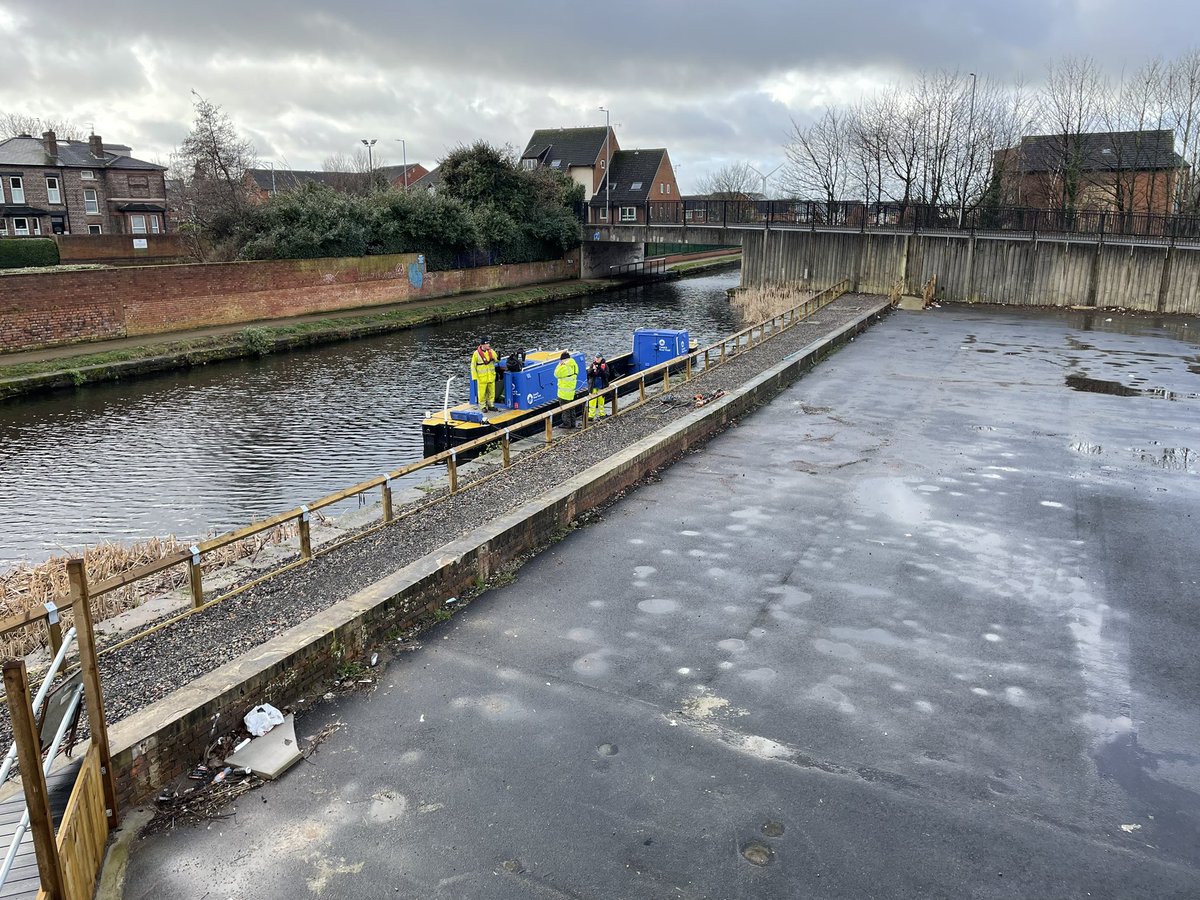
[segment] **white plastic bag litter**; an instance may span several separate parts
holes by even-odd
[[[267,703],[256,707],[244,716],[244,722],[247,729],[253,736],[260,737],[264,735],[277,725],[284,723],[284,716],[279,710]]]

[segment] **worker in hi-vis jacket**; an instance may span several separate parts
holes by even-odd
[[[554,372],[557,383],[557,393],[559,405],[563,406],[573,401],[575,396],[579,373],[578,365],[568,351],[563,351]],[[565,428],[575,428],[576,410],[572,408],[564,411],[562,415],[562,423]]]
[[[495,395],[496,367],[499,357],[491,347],[489,337],[484,337],[472,355],[471,362],[471,378],[477,382],[477,391],[478,403],[483,410],[495,410]]]

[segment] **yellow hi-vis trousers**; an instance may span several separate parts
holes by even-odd
[[[594,389],[588,404],[588,414],[590,419],[597,419],[606,415],[606,401],[604,396],[598,391]]]
[[[477,380],[479,406],[486,408],[491,407],[495,405],[495,395],[496,383],[494,379],[489,381]]]

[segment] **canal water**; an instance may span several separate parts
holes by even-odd
[[[483,333],[502,356],[517,348],[570,348],[610,355],[629,350],[635,327],[686,328],[703,343],[742,327],[725,294],[740,278],[736,271],[634,288],[254,360],[239,360],[130,382],[90,386],[68,394],[0,404],[0,569],[105,540],[129,542],[152,536],[194,537],[229,530],[396,468],[422,456],[420,421],[428,410],[441,409],[447,376],[454,375],[451,402],[465,400],[469,387],[468,356]]]

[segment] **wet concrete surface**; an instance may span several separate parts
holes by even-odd
[[[239,800],[234,818],[145,840],[131,853],[127,898],[348,897],[542,898],[1194,897],[1200,895],[1200,692],[1196,471],[1175,462],[1200,446],[1197,400],[1077,391],[1066,375],[1194,393],[1197,346],[1187,335],[1140,319],[1087,331],[1079,317],[945,308],[890,316],[764,408],[527,565],[515,583],[484,595],[390,665],[377,692],[327,705],[297,723],[303,735],[335,716],[346,726],[281,782]]]

